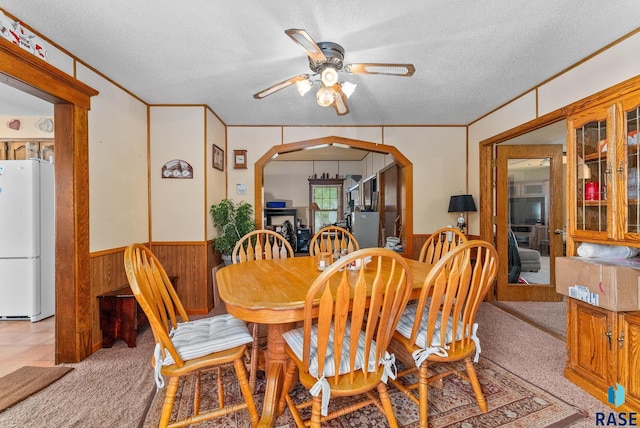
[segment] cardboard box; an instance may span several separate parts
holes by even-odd
[[[631,311],[640,310],[640,258],[622,259],[590,258],[576,257],[557,257],[555,266],[556,278],[556,292],[612,311]]]

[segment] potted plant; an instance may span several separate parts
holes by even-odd
[[[253,218],[253,209],[252,205],[243,201],[236,204],[230,199],[223,199],[217,204],[213,204],[210,208],[210,213],[213,223],[217,230],[219,236],[215,239],[214,248],[220,252],[226,265],[231,264],[231,254],[237,242],[246,234],[255,230],[255,222]]]

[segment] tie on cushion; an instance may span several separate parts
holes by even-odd
[[[253,341],[252,337],[247,328],[245,322],[228,314],[224,314],[177,324],[176,328],[171,330],[170,337],[180,357],[185,361],[246,344]],[[156,363],[155,365],[156,383],[159,389],[164,386],[164,380],[160,373],[161,366],[165,366],[176,363],[167,349],[163,360],[160,346],[157,342],[154,354]]]
[[[453,342],[453,321],[450,316],[445,333],[445,344],[444,348],[440,346],[442,333],[441,328],[441,318],[437,318],[431,342],[427,347],[426,341],[430,303],[426,303],[417,337],[416,345],[422,349],[413,353],[414,359],[418,368],[429,355],[434,354],[444,357],[448,356],[447,350],[450,348],[447,345]],[[399,333],[406,338],[410,338],[417,310],[417,304],[413,304],[407,305],[396,328]],[[478,361],[479,355],[481,350],[479,340],[476,334],[477,328],[477,323],[473,323],[471,338],[476,346],[476,352],[474,362]],[[458,321],[457,331],[455,341],[462,340],[463,325],[461,321]]]
[[[315,396],[322,392],[323,405],[322,410],[322,415],[327,416],[330,393],[330,388],[326,378],[336,375],[336,368],[334,362],[334,329],[331,325],[329,336],[328,346],[325,359],[324,373],[318,374],[317,335],[317,326],[313,325],[311,332],[311,340],[309,364],[309,373],[319,380],[310,391]],[[376,343],[372,340],[368,362],[367,372],[375,372],[377,368],[381,364],[385,366],[382,381],[386,383],[388,377],[395,379],[396,375],[395,366],[395,357],[387,352],[381,361],[375,361],[376,349]],[[304,331],[302,327],[284,333],[283,337],[298,359],[302,361]],[[345,374],[350,372],[349,362],[350,354],[350,322],[346,327],[338,374]],[[364,352],[365,336],[364,332],[360,332],[358,340],[358,350],[355,357],[354,370],[364,370]]]

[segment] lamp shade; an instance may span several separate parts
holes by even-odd
[[[476,212],[477,210],[472,195],[457,195],[451,196],[449,205],[448,212],[457,212],[461,213],[466,212]]]

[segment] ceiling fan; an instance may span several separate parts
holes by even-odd
[[[320,82],[320,88],[316,95],[318,104],[324,107],[334,106],[337,114],[341,116],[349,113],[347,99],[353,92],[356,85],[347,81],[339,82],[339,73],[362,74],[376,74],[409,77],[415,73],[415,67],[411,64],[369,63],[362,63],[344,64],[344,48],[337,43],[329,42],[322,42],[316,43],[304,29],[289,29],[284,32],[306,51],[309,61],[309,67],[314,74],[301,74],[285,80],[254,94],[254,98],[261,99],[280,90],[295,84],[300,94],[303,95],[310,90],[315,82]]]

